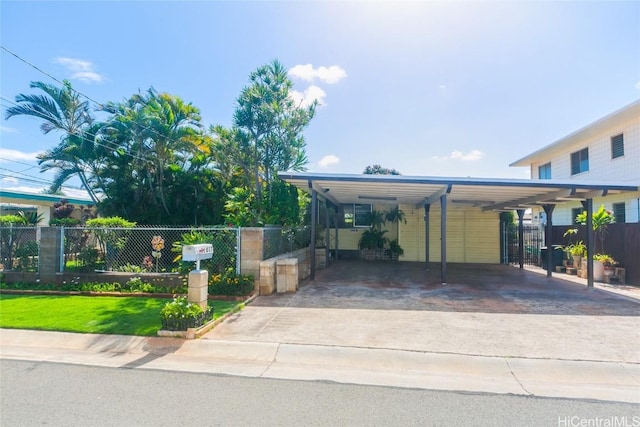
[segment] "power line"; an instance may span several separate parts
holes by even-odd
[[[0,176],[18,179],[26,182],[30,182],[40,184],[52,185],[54,182],[43,178],[39,178],[35,176],[12,170],[0,167],[0,169],[14,174],[22,175],[23,176],[8,175],[0,172]],[[70,189],[81,190],[86,190],[81,187],[70,186],[66,185],[61,187]]]
[[[66,84],[62,81],[61,81],[49,73],[43,70],[27,60],[23,58],[14,52],[5,47],[0,44],[0,48],[2,49],[16,58],[21,61],[35,69],[60,84],[64,86]],[[72,88],[73,91],[100,106],[103,105],[97,101],[78,91]]]
[[[85,132],[85,135],[79,135],[76,133],[71,133],[71,134],[83,139],[87,139],[85,136],[91,137],[93,139],[93,143],[97,145],[112,151],[123,149],[115,143],[111,143],[110,141],[104,141],[112,145],[106,145],[102,143],[97,141],[97,135],[89,132]],[[153,161],[149,158],[145,157],[141,157],[126,150],[122,150],[123,154],[130,156],[138,160],[149,162]],[[19,104],[8,99],[0,95],[0,100],[11,103],[13,107],[14,106],[19,106]],[[36,116],[26,115],[35,120],[39,120]],[[1,105],[5,108],[12,108],[7,106]]]
[[[0,48],[4,50],[19,60],[30,66],[45,75],[49,77],[60,84],[64,85],[64,83],[49,73],[43,70],[4,46],[0,45]],[[70,89],[79,95],[93,102],[102,109],[104,108],[104,105],[74,88],[72,86]],[[164,135],[161,134],[154,129],[143,125],[141,125],[142,128],[151,132],[164,139]],[[113,115],[118,115],[122,116],[123,115],[117,112]]]
[[[34,165],[22,162],[12,159],[4,157],[0,157],[0,161],[1,160],[7,161],[22,165],[29,166],[29,168],[22,171],[22,172],[38,167],[38,165]]]

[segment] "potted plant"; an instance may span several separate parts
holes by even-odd
[[[364,259],[369,260],[374,260],[383,258],[384,248],[388,240],[384,235],[388,231],[379,229],[371,227],[363,233],[359,241],[358,246]]]
[[[402,247],[401,247],[398,242],[398,238],[393,240],[389,241],[389,247],[390,257],[392,261],[397,261],[399,257],[403,255],[404,251]]]
[[[605,275],[613,275],[613,268],[616,262],[612,257],[606,254],[600,254],[602,253],[593,255],[594,265],[593,272],[594,280],[599,281],[603,281]]]
[[[581,259],[585,256],[586,252],[586,246],[583,241],[579,241],[566,247],[573,260],[573,264],[576,269],[580,269]]]

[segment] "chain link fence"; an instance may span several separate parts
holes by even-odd
[[[239,274],[240,266],[239,250],[240,244],[240,229],[221,227],[166,227],[138,226],[133,228],[61,227],[64,240],[64,271],[72,272],[115,271],[138,273],[147,272],[169,272],[188,273],[193,267],[193,263],[181,261],[182,245],[209,243],[213,245],[213,255],[212,259],[201,262],[201,268],[208,270],[213,275],[232,268]],[[8,225],[0,227],[0,269],[38,272],[39,246],[37,227]],[[263,230],[263,260],[288,252],[309,246],[311,240],[310,227],[270,227]]]
[[[140,273],[145,272],[176,272],[185,273],[193,269],[193,263],[181,262],[182,246],[191,244],[208,243],[213,245],[213,255],[212,259],[201,262],[201,268],[208,270],[212,274],[219,273],[231,268],[239,273],[239,229],[219,227],[184,228],[176,227],[155,227],[147,226],[131,228],[92,228],[86,227],[64,228],[64,247],[65,271],[91,271],[98,270]]]
[[[263,237],[263,260],[271,258],[281,254],[297,250],[309,246],[311,239],[311,227],[307,226],[301,227],[272,227],[264,228]]]
[[[37,227],[20,226],[10,225],[0,226],[0,270],[29,271],[37,271],[38,267],[39,246],[37,236]]]

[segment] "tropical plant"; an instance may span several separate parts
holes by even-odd
[[[239,225],[257,225],[282,216],[279,209],[296,204],[292,197],[287,205],[275,197],[277,171],[288,170],[303,171],[308,161],[305,152],[306,144],[302,132],[308,125],[315,114],[316,101],[305,107],[296,105],[291,95],[293,85],[287,74],[287,70],[275,59],[269,64],[260,67],[250,74],[248,86],[243,89],[237,99],[232,128],[228,129],[218,126],[212,127],[211,131],[216,137],[213,153],[221,169],[227,171],[228,176],[238,176],[242,187],[250,189],[254,196],[250,206],[252,213],[244,217],[253,222]],[[293,197],[298,192],[291,192]]]
[[[23,212],[25,211],[19,211],[17,215],[24,219],[24,223],[27,225],[36,225],[41,222],[43,218],[43,214],[39,214],[35,211]]]
[[[613,268],[617,263],[612,257],[606,254],[595,254],[593,258],[595,262],[596,261],[601,262],[604,266],[606,268]]]
[[[359,240],[358,245],[359,249],[366,249],[370,250],[379,249],[383,249],[388,242],[388,239],[384,236],[387,232],[387,230],[382,230],[372,227],[363,232]]]
[[[396,206],[384,212],[385,220],[393,224],[398,224],[401,222],[407,223],[405,213],[398,207],[400,206]]]
[[[604,243],[608,225],[614,222],[615,218],[610,210],[606,210],[604,205],[600,205],[599,209],[592,215],[593,230],[600,242],[600,250],[604,252]],[[587,216],[587,212],[585,210],[576,216],[576,222],[583,225],[586,225]]]
[[[390,241],[389,242],[389,252],[391,253],[391,257],[392,259],[396,259],[400,256],[404,255],[404,251],[402,247],[399,244],[398,239],[394,239]]]
[[[586,255],[587,248],[583,241],[578,241],[578,242],[568,245],[566,249],[573,256],[579,256],[581,257]]]
[[[58,169],[60,173],[55,176],[51,191],[57,191],[64,182],[76,174],[94,202],[98,201],[86,173],[87,168],[83,160],[84,156],[79,156],[69,153],[85,142],[86,138],[84,132],[93,122],[88,101],[83,101],[79,93],[73,89],[71,83],[65,80],[61,87],[41,82],[31,82],[30,87],[44,92],[44,94],[18,94],[15,99],[17,105],[7,108],[5,112],[5,118],[8,119],[14,116],[23,115],[31,116],[43,120],[40,128],[43,133],[47,134],[52,131],[64,131],[59,146],[38,156],[43,171],[51,169]]]
[[[178,97],[149,88],[145,93],[135,94],[121,103],[108,102],[100,108],[113,116],[105,123],[101,133],[105,144],[114,148],[103,169],[102,189],[109,198],[100,205],[108,214],[118,214],[141,219],[148,223],[174,224],[176,220],[173,214],[175,209],[174,195],[181,202],[180,192],[198,198],[197,190],[204,194],[203,183],[190,173],[188,178],[182,175],[189,170],[199,171],[207,165],[206,158],[199,154],[209,153],[211,139],[203,133],[200,112],[196,107]]]

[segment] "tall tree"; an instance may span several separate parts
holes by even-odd
[[[110,208],[116,211],[122,210],[126,216],[131,217],[129,203],[142,203],[146,210],[155,211],[153,217],[171,224],[174,211],[169,195],[173,189],[166,186],[170,183],[176,183],[174,175],[182,173],[191,167],[191,160],[199,153],[209,150],[210,140],[202,131],[200,111],[190,103],[185,103],[181,98],[164,93],[158,93],[153,87],[145,93],[139,93],[120,103],[107,103],[102,109],[112,115],[103,132],[110,144],[117,148],[109,160],[110,167],[105,170],[107,185],[105,191],[110,197]]]
[[[61,87],[37,81],[30,84],[31,89],[40,89],[45,94],[20,94],[15,97],[16,105],[7,109],[5,113],[5,119],[20,115],[32,116],[43,120],[40,127],[43,133],[47,134],[53,131],[59,131],[63,132],[58,146],[40,155],[39,162],[43,170],[59,169],[51,189],[53,191],[59,190],[61,185],[73,176],[77,175],[93,201],[98,201],[87,176],[87,165],[81,160],[88,156],[93,135],[86,134],[86,130],[91,126],[94,120],[90,113],[89,101],[83,101],[79,93],[73,89],[71,83],[65,80]],[[84,152],[81,157],[78,152]]]
[[[380,175],[401,175],[401,173],[394,169],[385,168],[378,164],[374,164],[376,165],[371,165],[366,167],[363,172],[363,174]]]
[[[217,136],[219,148],[217,152],[222,155],[220,163],[234,164],[244,179],[245,186],[253,189],[254,197],[251,198],[255,214],[246,217],[256,218],[257,222],[267,222],[280,215],[275,212],[282,201],[274,198],[275,184],[278,170],[303,170],[308,162],[305,151],[306,143],[302,132],[308,125],[315,114],[316,102],[307,107],[296,106],[291,96],[292,83],[287,74],[287,70],[275,59],[269,64],[260,67],[249,75],[249,85],[242,90],[237,100],[232,129],[217,127],[212,128],[213,133]],[[279,190],[277,194],[289,194]]]

